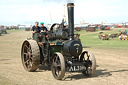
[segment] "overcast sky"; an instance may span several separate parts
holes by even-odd
[[[52,23],[57,22],[57,23],[61,22],[63,14],[64,14],[64,6],[62,6],[68,2],[74,2],[75,6],[74,10],[75,12],[75,23],[80,23],[81,20],[83,20],[88,23],[101,23],[103,20],[103,22],[112,23],[124,22],[128,22],[128,1],[126,0],[0,0],[0,25],[8,25],[27,24],[34,24],[35,21],[39,21],[39,22],[43,21],[46,24],[51,23],[50,13],[52,18]],[[67,9],[66,11],[66,17],[67,15]]]

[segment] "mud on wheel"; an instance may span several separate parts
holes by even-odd
[[[87,51],[84,51],[81,55],[80,60],[83,64],[84,62],[84,66],[87,68],[81,72],[86,76],[91,76],[95,73],[96,69],[96,61],[95,56],[91,53]]]
[[[52,66],[51,67],[52,73],[55,79],[61,80],[65,75],[65,61],[63,55],[60,53],[56,52],[53,56]]]
[[[30,72],[37,70],[38,67],[40,63],[40,52],[37,42],[33,40],[25,40],[22,46],[21,53],[21,57],[23,66],[25,69],[26,70]]]

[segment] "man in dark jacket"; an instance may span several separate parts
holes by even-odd
[[[39,22],[35,22],[35,26],[32,27],[32,31],[34,32],[31,33],[40,33],[40,27],[38,26]]]
[[[39,22],[35,22],[35,26],[32,27],[32,32],[33,30],[32,34],[33,32],[32,37],[34,38],[35,33],[40,33],[40,30],[41,32],[39,25],[38,27]]]
[[[41,32],[47,32],[48,31],[46,27],[45,27],[43,22],[41,22],[40,25],[41,25],[40,30],[41,28]]]

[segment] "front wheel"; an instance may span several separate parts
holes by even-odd
[[[57,54],[56,52],[53,56],[52,66],[51,67],[52,73],[55,79],[60,80],[65,76],[65,62],[64,58],[62,54],[57,52]]]
[[[95,73],[96,69],[96,61],[95,56],[91,53],[87,51],[84,51],[81,55],[80,60],[83,64],[84,62],[84,65],[86,69],[85,69],[81,72],[86,76],[91,76]]]

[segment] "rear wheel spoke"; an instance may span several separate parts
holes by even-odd
[[[28,49],[30,48],[26,45],[24,46]]]
[[[27,47],[27,52],[32,52],[30,44],[29,46],[25,45],[26,49]]]
[[[25,64],[28,63],[28,60],[24,62]]]
[[[26,55],[29,53],[22,53]]]

